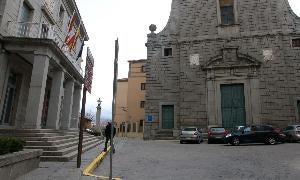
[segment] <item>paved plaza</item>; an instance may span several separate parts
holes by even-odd
[[[113,177],[118,177],[124,180],[188,180],[192,179],[217,180],[279,180],[298,180],[300,176],[300,143],[288,143],[271,146],[272,145],[256,144],[235,146],[220,144],[207,144],[206,142],[199,144],[181,144],[177,141],[146,141],[135,139],[115,138],[116,150],[113,159]],[[83,154],[82,159],[82,165],[80,169],[76,169],[76,158],[69,162],[41,162],[39,168],[17,179],[20,180],[95,180],[98,178],[82,176],[81,170],[89,164],[103,149],[103,143],[101,145]],[[107,156],[100,166],[92,173],[99,176],[109,176],[109,156]]]
[[[181,144],[177,141],[147,141],[127,139],[117,139],[116,152],[113,161],[113,177],[119,177],[125,180],[188,180],[192,179],[215,180],[263,180],[267,179],[274,180],[288,179],[293,180],[298,180],[300,176],[300,143],[290,143],[274,145],[255,144],[247,145],[235,146],[220,144],[208,144],[205,142],[201,144]],[[97,175],[109,175],[109,158],[108,156],[99,168],[93,173]]]

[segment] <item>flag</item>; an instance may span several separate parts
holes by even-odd
[[[77,56],[76,61],[82,56],[82,54],[84,46],[84,40],[83,40],[80,50]]]
[[[89,48],[87,48],[86,64],[85,69],[85,73],[84,86],[89,93],[91,93],[92,84],[93,76],[94,59]]]
[[[80,36],[80,31],[81,23],[80,23],[76,31],[74,40],[71,45],[71,49],[74,49],[76,47],[77,41]]]
[[[73,13],[71,17],[70,18],[68,26],[69,26],[68,31],[68,33],[65,39],[65,43],[68,43],[69,42],[71,37],[72,37],[72,32],[75,21],[75,11],[73,11]]]
[[[66,44],[69,48],[69,52],[70,51],[75,48],[75,46],[80,35],[80,29],[81,23],[80,23],[77,29],[75,34],[73,34],[71,38],[70,38],[68,42],[66,42]]]

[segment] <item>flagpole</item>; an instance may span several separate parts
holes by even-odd
[[[86,98],[86,91],[87,91],[85,87],[83,89],[83,94],[82,105],[80,121],[79,134],[78,152],[77,157],[77,168],[80,168],[81,164],[81,159],[82,149],[83,133],[83,122],[85,114],[85,110]]]
[[[77,164],[77,168],[80,168],[81,164],[82,145],[83,137],[83,130],[85,113],[86,95],[87,90],[90,94],[91,92],[92,85],[93,71],[94,63],[94,59],[91,53],[89,48],[87,48],[87,54],[85,70],[83,94],[81,110],[81,114],[79,132],[79,140],[78,145]]]
[[[110,173],[109,180],[112,180],[112,158],[114,150],[113,137],[114,126],[115,110],[115,102],[117,89],[117,85],[118,67],[118,55],[119,49],[118,40],[119,39],[115,40],[115,53],[114,68],[114,72],[113,89],[113,93],[112,110],[112,117],[111,130],[110,147],[111,145],[110,156]]]

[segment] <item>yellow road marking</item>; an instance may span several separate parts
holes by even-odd
[[[92,174],[97,167],[99,166],[106,156],[111,149],[109,146],[106,152],[102,151],[92,162],[88,165],[87,166],[83,171],[83,175],[88,176],[96,177],[96,178],[100,180],[103,179],[103,180],[105,179],[109,179],[109,177],[101,176],[99,176]],[[111,178],[114,180],[123,180],[120,178]]]

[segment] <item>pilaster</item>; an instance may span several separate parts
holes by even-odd
[[[45,90],[48,71],[49,65],[49,60],[48,56],[40,55],[34,55],[34,60],[31,78],[29,93],[27,105],[26,110],[26,114],[25,119],[24,128],[28,128],[37,129],[41,128],[41,118],[43,105]]]
[[[81,94],[82,88],[80,87],[76,87],[74,90],[73,102],[72,111],[71,125],[69,126],[72,128],[78,129],[79,118],[80,102],[81,98]]]
[[[49,108],[48,112],[47,121],[46,127],[49,129],[59,129],[59,118],[60,116],[62,99],[64,91],[63,85],[64,79],[64,73],[63,71],[59,71],[54,74],[52,83],[50,99],[49,104]]]
[[[66,130],[70,129],[70,125],[72,112],[73,102],[74,84],[74,80],[72,79],[68,79],[65,86],[64,98],[63,103],[63,109],[62,113],[61,126],[60,128]]]

